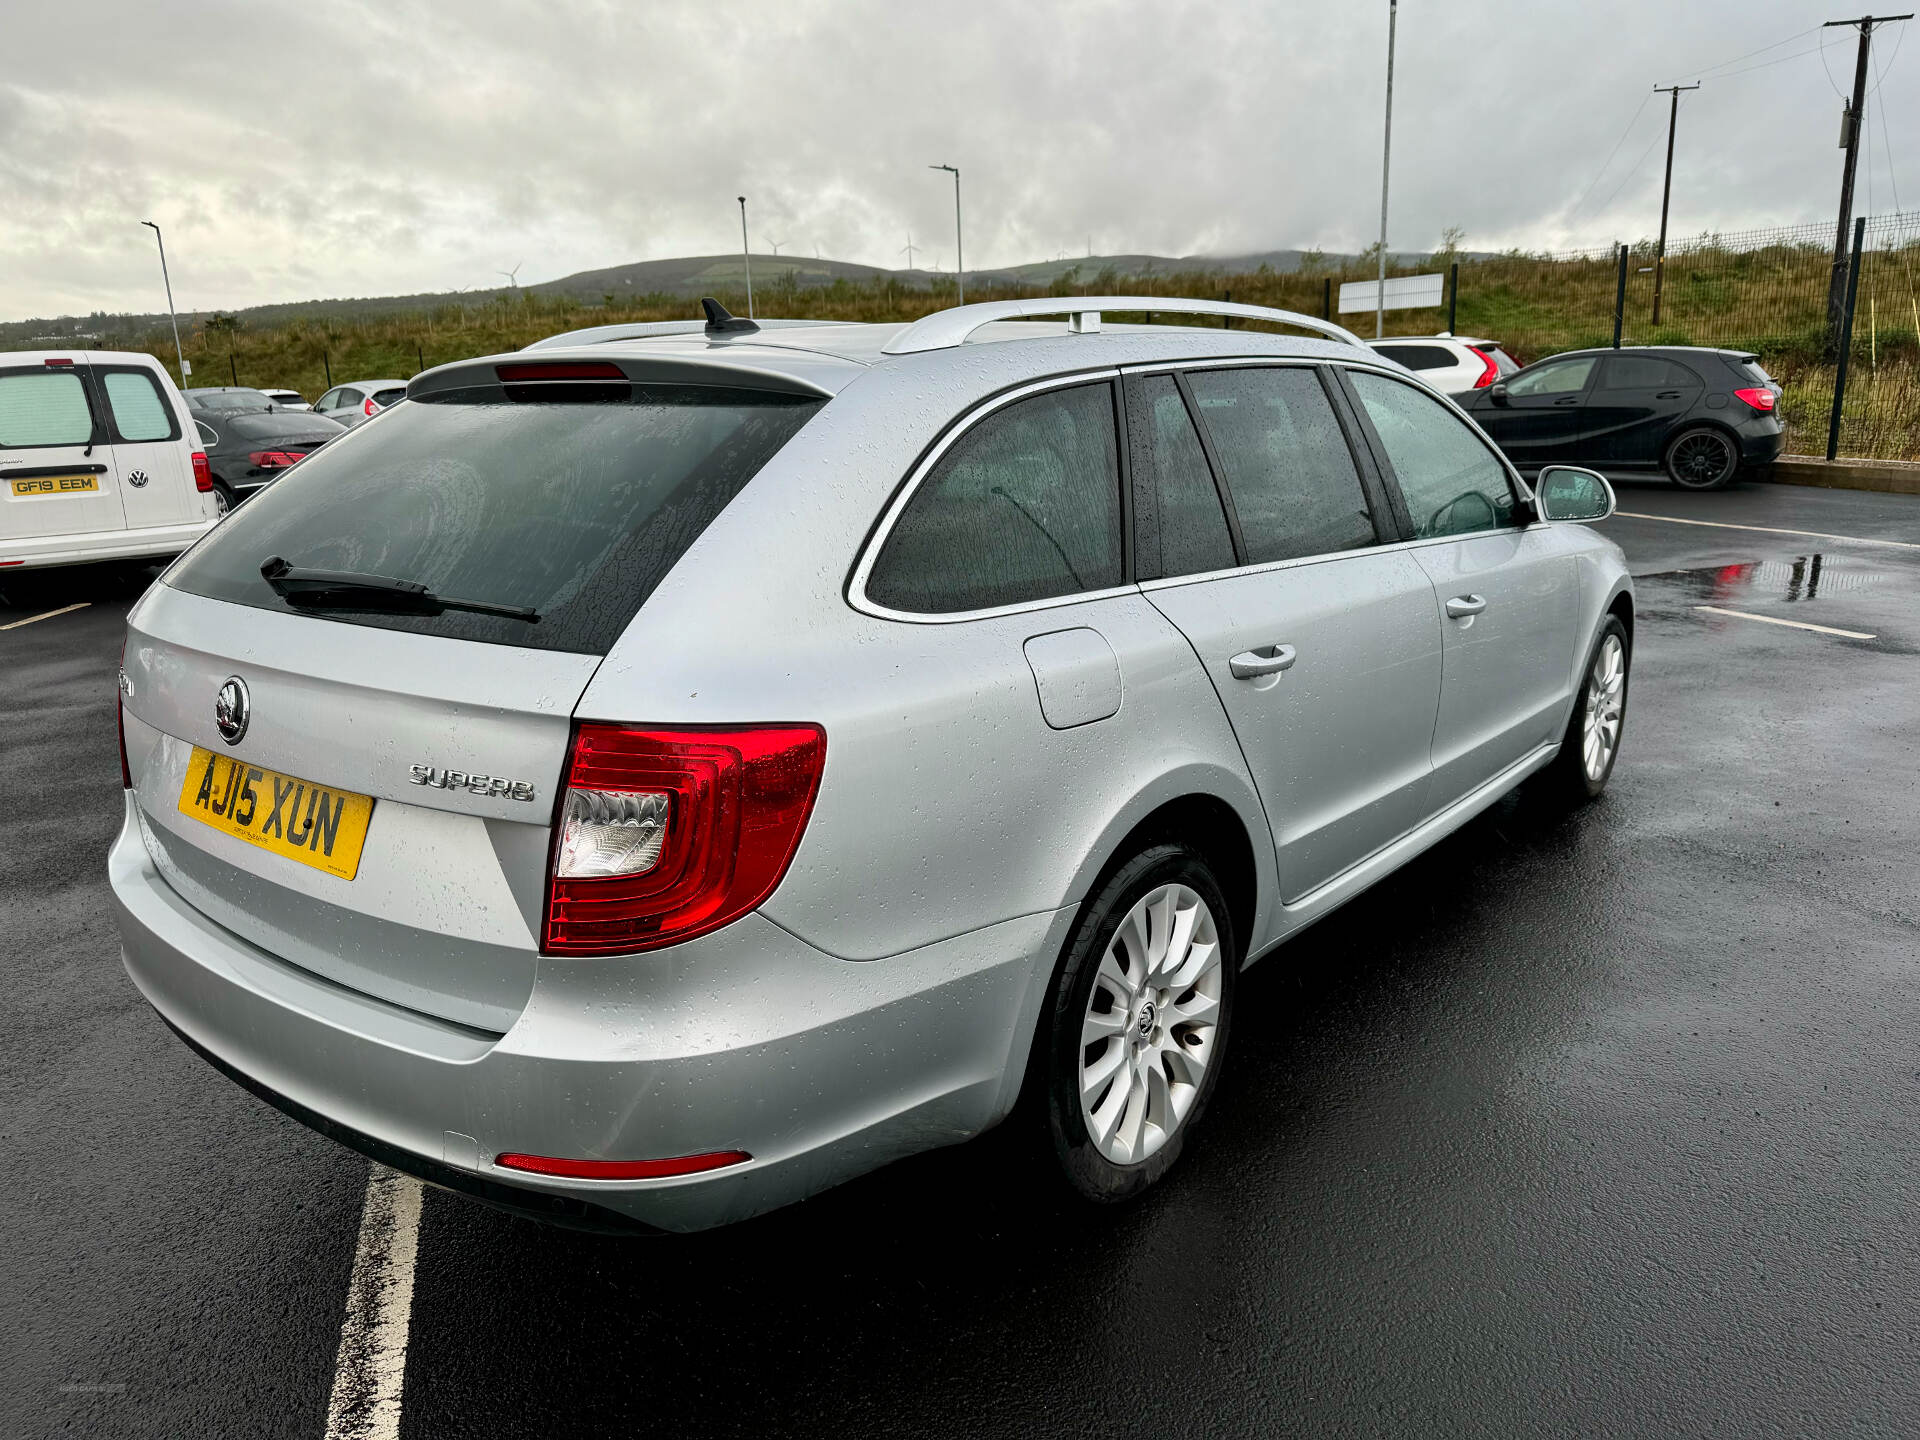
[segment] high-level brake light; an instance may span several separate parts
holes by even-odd
[[[792,725],[727,729],[645,729],[583,722],[576,730],[556,830],[542,943],[548,953],[570,955],[624,954],[659,948],[717,930],[761,904],[781,881],[808,821],[824,765],[826,737],[817,725]]]
[[[559,380],[605,380],[624,381],[628,378],[619,365],[612,362],[544,361],[501,364],[495,367],[497,378],[504,383]]]

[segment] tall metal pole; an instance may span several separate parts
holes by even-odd
[[[176,344],[176,353],[182,389],[184,388],[187,375],[178,329],[177,321],[164,252],[164,244],[160,227],[152,221],[142,221],[141,223],[155,231],[163,273],[163,284],[165,288],[173,334]]]
[[[1656,251],[1652,322],[1655,326],[1659,324],[1663,292],[1664,260],[1667,231],[1679,93],[1700,88],[1698,83],[1688,86],[1654,87],[1656,92],[1667,91],[1671,96],[1669,129],[1659,237]]]
[[[1840,333],[1848,279],[1847,249],[1865,98],[1871,36],[1876,26],[1913,18],[1911,13],[1895,16],[1867,15],[1850,20],[1828,22],[1822,28],[1856,26],[1860,30],[1852,98],[1843,115],[1841,147],[1846,151],[1829,289],[1826,351],[1832,359]]]
[[[1626,243],[1619,245],[1612,347],[1616,350],[1621,349],[1624,314],[1624,306],[1630,248]]]
[[[1459,265],[1456,260],[1449,266],[1448,291],[1447,332],[1450,336],[1456,334],[1459,272]]]
[[[1836,458],[1840,438],[1858,280],[1866,217],[1856,219],[1852,240],[1851,262],[1848,268],[1836,370],[1834,399],[1831,412],[1826,457],[1830,462]]]
[[[954,189],[956,224],[956,298],[958,304],[964,304],[964,257],[963,253],[960,181],[960,170],[950,165],[941,164],[928,167],[951,173],[954,178]]]
[[[749,319],[754,318],[754,306],[751,273],[750,248],[748,242],[746,211],[746,197],[742,194],[738,199],[741,217],[743,252],[743,259],[745,263]]]
[[[1383,153],[1377,301],[1376,316],[1376,339],[1384,335],[1384,292],[1387,262],[1388,183],[1389,179],[1394,57],[1397,22],[1397,0],[1389,0],[1389,38],[1386,79],[1385,120],[1383,136]]]

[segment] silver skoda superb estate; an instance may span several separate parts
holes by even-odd
[[[573,1224],[695,1230],[769,1210],[912,1152],[971,1138],[1018,1110],[1085,1196],[1130,1196],[1172,1166],[1222,1073],[1241,970],[1534,775],[1576,802],[1606,785],[1620,742],[1634,619],[1620,551],[1578,522],[1611,513],[1604,479],[1552,467],[1531,491],[1460,411],[1335,325],[1283,312],[1176,299],[1112,297],[974,304],[899,326],[709,320],[581,332],[416,376],[405,404],[341,438],[208,534],[131,611],[120,684],[127,810],[108,862],[130,976],[161,1016],[210,1063],[285,1111],[384,1162],[484,1200]],[[1153,325],[1102,328],[1101,314],[1240,316],[1329,337]]]

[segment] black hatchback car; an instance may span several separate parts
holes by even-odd
[[[1552,356],[1456,400],[1524,472],[1552,463],[1570,463],[1614,472],[1664,472],[1677,486],[1703,490],[1726,486],[1741,470],[1768,466],[1781,452],[1785,435],[1778,409],[1783,392],[1750,352],[1692,347],[1637,347],[1566,352]]]
[[[184,391],[212,474],[217,506],[224,513],[269,483],[316,448],[346,431],[343,425],[309,411],[281,409],[262,393],[238,387]]]

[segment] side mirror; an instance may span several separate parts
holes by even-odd
[[[1571,466],[1551,465],[1544,468],[1537,477],[1534,489],[1536,507],[1542,520],[1560,522],[1587,522],[1605,519],[1616,511],[1616,498],[1609,482],[1596,471]]]
[[[1492,403],[1499,406],[1505,406],[1508,402],[1508,391],[1505,382],[1496,382],[1490,388],[1488,394]]]

